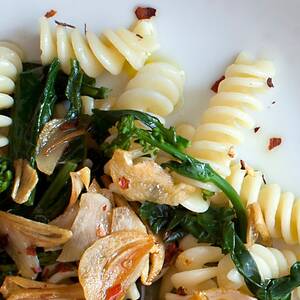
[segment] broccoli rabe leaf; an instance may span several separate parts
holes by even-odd
[[[10,186],[13,178],[13,173],[10,160],[8,158],[4,157],[0,157],[0,193],[2,193],[7,190]]]

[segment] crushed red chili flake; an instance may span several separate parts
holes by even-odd
[[[136,11],[135,9],[135,14],[138,19],[140,20],[145,19],[149,19],[154,16],[156,15],[156,9],[155,9],[151,7],[137,7]]]
[[[260,126],[254,128],[254,133],[256,133],[260,130]]]
[[[135,35],[141,39],[143,39],[143,36],[139,34],[137,34]]]
[[[223,76],[216,81],[214,81],[216,82],[212,85],[211,90],[216,93],[218,92],[218,89],[220,82],[224,80],[225,78],[224,74]]]
[[[114,286],[108,288],[106,292],[106,300],[116,300],[120,298],[120,297],[123,293],[122,289],[121,284],[118,284]]]
[[[72,29],[77,28],[75,26],[64,22],[61,22],[57,20],[55,20],[55,23],[58,25],[60,25],[65,27],[74,28]]]
[[[52,9],[51,10],[46,12],[44,16],[47,18],[50,18],[56,15],[57,11]]]
[[[164,267],[165,267],[169,266],[173,259],[180,251],[180,250],[176,243],[174,241],[173,243],[169,243],[166,245],[165,254]]]
[[[7,245],[8,247],[8,240],[9,242],[8,235],[9,234],[1,234],[0,237],[0,249],[4,249]]]
[[[129,185],[130,181],[123,176],[120,178],[119,179],[119,185],[121,188],[122,189],[128,189],[129,187]]]
[[[267,83],[268,87],[273,88],[274,86],[272,80],[273,79],[269,77],[267,80]]]
[[[240,159],[241,169],[242,170],[246,170],[247,165],[246,165],[245,161],[241,160]]]
[[[270,138],[269,141],[268,150],[270,150],[274,149],[274,148],[279,146],[282,142],[282,139],[278,137],[272,137],[274,138]]]
[[[264,173],[263,175],[262,173],[262,179],[265,185],[266,184],[267,184],[265,177]]]
[[[107,207],[107,205],[105,203],[102,207],[102,211],[106,211]]]
[[[36,251],[34,246],[30,246],[26,248],[26,254],[30,256],[36,256]]]
[[[182,296],[186,296],[187,295],[186,291],[183,287],[179,287],[176,291],[176,294]]]

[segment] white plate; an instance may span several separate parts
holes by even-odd
[[[265,98],[266,110],[256,115],[257,125],[262,127],[259,133],[248,132],[246,140],[240,151],[240,157],[264,172],[268,182],[277,182],[285,189],[300,195],[299,173],[300,167],[299,151],[300,145],[300,84],[299,80],[300,66],[300,25],[299,20],[300,0],[251,0],[247,1],[235,0],[190,0],[138,1],[111,0],[107,1],[77,0],[47,0],[39,1],[29,0],[23,1],[11,0],[2,2],[0,24],[0,39],[15,41],[26,50],[28,59],[39,59],[38,28],[38,18],[50,9],[58,10],[58,15],[54,18],[83,28],[84,24],[97,32],[101,32],[104,28],[111,27],[129,26],[134,19],[134,6],[146,4],[159,9],[156,21],[162,52],[174,58],[185,70],[187,78],[185,93],[185,106],[171,120],[196,122],[205,108],[212,93],[209,86],[222,75],[226,67],[241,50],[247,50],[260,57],[272,59],[276,66],[277,74],[274,80],[275,87],[271,96]],[[271,152],[267,151],[268,139],[274,136],[282,137],[283,141],[282,145]],[[275,105],[270,104],[274,99]]]

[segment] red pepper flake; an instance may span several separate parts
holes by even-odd
[[[67,23],[62,22],[55,20],[55,23],[58,25],[60,25],[65,27],[74,28],[72,29],[77,28],[75,26]]]
[[[139,34],[137,34],[135,35],[141,39],[143,39],[143,36]]]
[[[187,295],[186,291],[183,287],[179,287],[176,291],[176,294],[182,296],[186,296]]]
[[[36,256],[36,251],[34,246],[30,246],[26,248],[26,254],[30,256]]]
[[[114,286],[108,288],[106,292],[106,300],[116,300],[120,298],[123,294],[123,290],[122,289],[121,284],[118,284]]]
[[[269,141],[268,150],[270,150],[274,149],[274,148],[279,146],[282,142],[282,139],[278,137],[272,137],[274,138],[270,138]]]
[[[269,77],[267,80],[267,83],[268,87],[273,88],[274,88],[273,81],[272,83],[272,78]]]
[[[165,254],[164,267],[165,267],[169,266],[175,256],[179,253],[180,249],[179,248],[175,242],[171,243],[169,243],[166,245]]]
[[[214,81],[216,82],[212,85],[211,90],[216,93],[218,92],[218,89],[220,82],[224,80],[225,78],[224,74],[221,78],[216,81]]]
[[[240,159],[241,169],[242,170],[246,170],[247,165],[246,165],[245,161],[241,160]]]
[[[265,177],[264,173],[263,175],[262,173],[262,179],[265,185],[266,184],[267,184]]]
[[[51,10],[46,12],[44,16],[47,18],[50,18],[56,15],[57,11],[52,9]]]
[[[254,129],[254,133],[257,133],[260,129],[259,125],[258,127],[255,127]]]
[[[3,249],[8,246],[8,234],[1,234],[0,237],[0,249]]]
[[[135,9],[135,14],[138,19],[140,20],[145,19],[149,19],[154,16],[156,15],[156,9],[155,9],[151,7],[137,7],[136,11]]]
[[[102,211],[106,211],[107,207],[107,205],[105,203],[102,207]]]
[[[128,189],[129,187],[129,185],[130,181],[123,176],[120,178],[119,179],[119,184],[122,190],[123,189]]]

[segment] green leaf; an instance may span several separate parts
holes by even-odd
[[[41,99],[40,104],[40,106],[37,111],[37,115],[35,127],[35,131],[37,134],[41,131],[43,127],[51,118],[53,114],[54,109],[54,105],[57,99],[57,97],[55,89],[56,80],[60,69],[60,64],[58,60],[59,59],[54,59],[49,69],[46,82]]]
[[[35,143],[34,139],[36,135],[32,130],[32,126],[36,123],[34,119],[36,108],[40,106],[40,98],[43,92],[46,76],[44,67],[37,67],[23,72],[19,76],[16,82],[15,95],[15,102],[13,107],[11,116],[13,120],[12,126],[10,126],[9,135],[10,144],[9,145],[9,156],[12,161],[19,158],[24,158],[30,161],[35,148]]]
[[[70,180],[70,172],[74,172],[78,164],[71,162],[66,162],[61,169],[55,176],[47,190],[44,193],[41,199],[35,208],[32,213],[32,217],[41,221],[48,221],[56,217],[59,213],[63,211],[68,200],[65,193],[69,192],[70,188],[67,184]]]
[[[71,72],[68,81],[65,94],[67,99],[70,103],[70,108],[67,115],[66,119],[75,119],[79,117],[81,113],[82,107],[81,94],[81,90],[83,78],[83,73],[81,69],[78,61],[72,58],[71,63]]]
[[[111,91],[111,89],[104,87],[96,87],[92,85],[86,84],[82,84],[81,91],[81,95],[83,96],[87,96],[91,97],[95,99],[106,99],[109,95]]]
[[[4,157],[0,157],[0,193],[2,193],[7,190],[10,186],[12,182],[13,176],[13,172],[10,160],[8,158]]]
[[[147,221],[151,227],[154,233],[158,233],[160,232],[167,227],[170,218],[173,214],[173,210],[167,205],[157,205],[151,202],[144,202],[141,206],[139,211],[142,218],[142,219]]]

